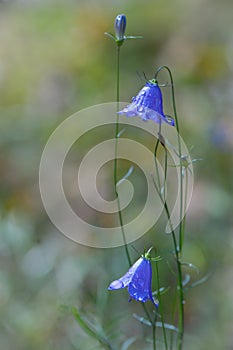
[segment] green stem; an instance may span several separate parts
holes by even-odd
[[[158,187],[156,183],[154,181],[154,185],[160,198],[164,206],[171,230],[172,238],[175,251],[175,256],[177,265],[178,281],[177,281],[179,293],[179,323],[178,328],[179,326],[178,343],[178,349],[181,350],[182,348],[183,339],[184,327],[184,317],[183,296],[183,292],[182,275],[182,271],[180,257],[180,252],[176,237],[175,232],[172,225],[170,212],[166,201],[163,197],[161,193],[161,189],[159,188]],[[156,155],[155,153],[155,159],[156,167],[157,169],[157,164]]]
[[[158,183],[158,187],[160,190],[160,196],[161,194],[161,184],[159,171],[157,162],[156,157],[157,151],[159,144],[159,139],[157,139],[154,151],[155,168],[156,170],[156,176]]]
[[[141,303],[145,313],[147,317],[147,318],[152,326],[152,332],[153,346],[153,350],[156,350],[156,340],[155,336],[156,334],[156,323],[157,313],[156,311],[154,322],[152,319],[147,309],[145,304],[143,303]]]
[[[176,288],[175,293],[175,295],[174,296],[172,309],[171,314],[172,324],[175,324],[175,315],[176,311],[177,299],[177,292],[178,292]],[[170,350],[173,350],[173,344],[174,334],[175,333],[171,332],[170,337]]]
[[[183,343],[184,327],[184,312],[183,295],[182,272],[182,267],[181,262],[183,242],[184,232],[184,225],[185,221],[183,219],[183,186],[182,167],[182,163],[181,159],[182,155],[181,148],[181,144],[179,124],[178,120],[176,107],[175,96],[174,83],[172,73],[168,66],[162,66],[158,68],[158,69],[155,75],[155,79],[162,69],[167,70],[170,78],[172,93],[172,101],[174,113],[175,121],[175,125],[177,132],[178,150],[179,154],[180,166],[180,213],[179,236],[178,246],[174,230],[172,228],[172,235],[177,265],[178,279],[178,283],[177,281],[179,292],[179,320],[178,349],[181,350]],[[170,222],[170,213],[168,209],[167,204],[165,208],[168,217]]]
[[[171,229],[173,243],[175,250],[175,256],[177,265],[178,279],[179,300],[179,323],[178,344],[178,349],[181,350],[182,348],[183,341],[184,325],[184,314],[183,299],[184,301],[183,294],[182,273],[182,264],[181,266],[179,247],[178,248],[175,232],[173,228],[172,223],[170,219],[170,212],[166,202],[163,204],[168,218]]]
[[[183,287],[182,266],[181,262],[182,254],[183,243],[184,233],[184,224],[183,215],[184,211],[183,204],[183,184],[182,163],[181,159],[182,155],[181,144],[179,124],[178,119],[176,107],[175,96],[174,83],[171,70],[167,66],[166,68],[170,77],[172,92],[172,100],[173,108],[174,112],[175,122],[177,133],[178,148],[180,164],[180,213],[179,236],[179,247],[177,247],[176,240],[174,240],[175,234],[173,230],[173,237],[174,245],[176,245],[176,255],[178,274],[179,299],[179,328],[178,345],[178,349],[180,350],[182,349],[184,332],[184,300]]]
[[[167,163],[168,157],[168,153],[166,147],[165,149],[165,156],[164,165],[165,163],[164,168],[165,166],[164,173],[164,182],[163,186],[164,196],[164,202],[166,198],[166,190],[167,174],[168,165]]]
[[[152,324],[152,328],[153,342],[153,350],[156,350],[156,321],[157,317],[156,315]]]
[[[125,249],[125,251],[129,265],[130,267],[131,265],[131,259],[129,253],[128,246],[126,241],[126,237],[124,227],[122,214],[121,210],[120,201],[117,190],[118,174],[118,153],[119,123],[119,117],[118,113],[116,117],[115,138],[115,142],[114,163],[114,184],[115,194],[117,202],[118,216],[121,228],[122,236]],[[120,93],[120,46],[117,46],[117,50],[116,69],[116,93],[117,111],[119,111]]]
[[[175,233],[170,217],[171,217],[169,209],[167,203],[163,198],[162,193],[161,195],[161,190],[157,185],[153,178],[152,177],[153,183],[162,203],[163,203],[165,210],[169,223],[171,230],[172,238],[175,251],[175,256],[177,264],[178,278],[178,288],[180,292],[180,299],[182,296],[182,302],[183,300],[183,291],[182,278],[182,274],[181,265],[179,257],[179,247],[178,247]],[[183,328],[181,327],[180,318],[179,319],[179,325],[178,344],[178,349],[181,350],[182,348],[183,333],[182,332]],[[179,314],[183,315],[183,302],[181,303],[180,301],[179,306]],[[157,168],[157,163],[156,154],[155,156],[155,162]],[[183,317],[182,320],[184,319]]]
[[[185,182],[184,197],[184,208],[187,208],[188,191],[188,181],[189,179],[188,174],[188,170],[186,167],[185,172],[185,177],[186,181]],[[184,236],[184,231],[186,223],[186,215],[185,213],[183,220],[183,232],[182,232]],[[184,240],[184,237],[183,238]]]
[[[159,72],[163,69],[167,70],[168,72],[171,84],[172,96],[172,101],[174,113],[175,123],[175,125],[177,132],[178,149],[180,165],[180,215],[179,236],[179,246],[180,254],[182,253],[183,237],[183,230],[184,228],[182,223],[183,211],[183,191],[182,170],[182,159],[181,161],[182,153],[181,146],[180,131],[177,113],[175,98],[175,94],[174,83],[172,73],[169,67],[167,66],[163,66],[159,67],[155,75],[155,79],[156,78]]]
[[[164,321],[163,306],[160,291],[160,279],[158,266],[158,262],[156,262],[156,275],[157,283],[158,293],[159,307],[161,311],[160,314],[161,314],[161,318],[163,334],[164,341],[165,347],[166,350],[168,349],[167,339],[165,326],[164,325]],[[156,320],[155,321],[156,323]]]
[[[129,266],[131,266],[132,262],[130,256],[126,239],[124,227],[122,214],[121,210],[120,201],[117,190],[118,174],[118,150],[119,128],[119,116],[118,113],[116,119],[115,138],[115,142],[114,163],[114,182],[115,194],[117,201],[118,216],[121,228],[123,241],[125,249],[125,251]],[[116,73],[116,93],[117,111],[119,111],[120,93],[120,50],[121,46],[117,46]],[[153,322],[150,316],[146,306],[144,303],[141,303],[145,313],[148,319],[153,326]]]
[[[170,212],[168,206],[161,193],[161,190],[157,185],[153,178],[152,178],[154,186],[158,194],[160,199],[164,206],[171,230],[172,238],[175,251],[175,256],[177,265],[178,277],[178,288],[180,293],[179,294],[179,301],[182,300],[179,304],[179,324],[178,343],[178,349],[180,350],[182,349],[183,335],[183,331],[184,327],[182,327],[184,323],[181,323],[181,319],[183,322],[184,318],[185,317],[180,317],[180,315],[184,316],[183,304],[183,291],[182,276],[181,263],[179,257],[179,247],[178,247],[175,233],[170,217],[171,217]],[[156,156],[155,154],[155,162],[157,168],[157,163]]]

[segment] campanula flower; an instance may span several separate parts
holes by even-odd
[[[130,300],[134,299],[141,302],[146,302],[149,298],[157,308],[158,302],[153,298],[152,293],[151,287],[152,277],[152,271],[151,262],[149,258],[147,253],[140,257],[133,265],[128,271],[127,273],[117,280],[114,281],[109,285],[108,290],[115,290],[123,288],[128,287],[128,291],[130,296]]]
[[[129,117],[140,116],[143,121],[152,120],[160,124],[164,122],[168,123],[170,125],[174,126],[174,121],[171,117],[164,114],[163,109],[163,102],[161,90],[156,80],[154,79],[148,81],[145,85],[139,92],[132,100],[132,103],[127,106],[122,110],[117,113],[120,114],[125,114]]]

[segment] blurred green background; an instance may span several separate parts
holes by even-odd
[[[92,349],[101,349],[98,343],[83,332],[64,305],[75,305],[99,329],[103,328],[117,349],[128,338],[137,336],[136,342],[128,349],[151,349],[151,344],[144,341],[149,334],[148,329],[131,316],[135,312],[142,316],[142,309],[135,303],[128,304],[127,291],[109,293],[106,289],[110,281],[123,274],[127,268],[127,262],[122,248],[104,250],[87,248],[69,240],[57,231],[48,218],[41,202],[38,181],[38,170],[41,155],[46,142],[51,133],[61,121],[82,108],[115,100],[115,44],[104,35],[105,30],[112,32],[116,14],[124,13],[128,19],[126,35],[142,35],[144,39],[127,42],[122,49],[121,88],[121,100],[129,101],[144,84],[136,72],[145,72],[148,77],[152,77],[157,67],[163,64],[170,66],[174,73],[180,122],[182,135],[193,157],[204,159],[195,164],[195,183],[192,201],[188,214],[185,259],[200,267],[199,277],[192,273],[194,279],[210,273],[209,280],[188,293],[185,307],[186,317],[185,350],[233,349],[233,218],[232,213],[233,161],[232,157],[233,143],[233,37],[232,0],[165,1],[111,0],[90,1],[52,0],[34,0],[0,1],[0,169],[1,181],[0,264],[0,348],[9,350]],[[140,251],[153,241],[152,236],[156,231],[158,246],[165,251],[170,249],[169,238],[161,232],[162,222],[154,230],[133,245]],[[169,300],[165,299],[167,315],[170,307]],[[139,256],[131,249],[133,261]],[[169,278],[164,270],[166,284]],[[84,151],[88,138],[82,145]],[[164,108],[169,111],[169,104]]]

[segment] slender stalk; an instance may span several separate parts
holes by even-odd
[[[119,116],[118,113],[116,117],[115,138],[115,142],[114,163],[114,184],[115,194],[117,201],[118,216],[121,228],[123,241],[126,255],[128,262],[129,266],[133,265],[132,264],[132,263],[129,252],[125,234],[123,219],[121,210],[120,201],[117,190],[118,174],[118,150],[119,128]],[[121,46],[117,46],[116,68],[116,93],[117,111],[119,111],[120,93],[120,50]],[[144,311],[148,319],[152,325],[153,327],[153,322],[147,309],[146,305],[143,303],[141,303]]]
[[[179,124],[178,120],[176,107],[175,96],[174,84],[171,69],[167,66],[162,66],[156,71],[155,78],[156,78],[159,72],[163,69],[167,70],[170,78],[172,93],[172,101],[174,113],[175,121],[175,125],[177,132],[178,150],[179,154],[180,166],[180,214],[179,235],[178,246],[174,230],[172,230],[172,235],[177,265],[178,279],[178,283],[177,281],[179,292],[179,322],[178,326],[179,330],[178,337],[178,349],[181,350],[183,345],[184,325],[184,312],[183,295],[182,272],[182,267],[181,262],[183,242],[184,232],[184,228],[185,220],[183,220],[183,215],[184,211],[183,204],[184,206],[183,199],[183,188],[182,165],[182,159],[180,133]],[[170,222],[170,214],[166,204],[165,209]]]
[[[145,304],[143,302],[141,303],[142,307],[143,308],[148,320],[150,323],[152,327],[152,331],[153,335],[152,334],[153,340],[153,350],[156,350],[156,342],[155,338],[156,328],[156,322],[157,312],[155,315],[155,320],[153,321],[147,309]]]
[[[171,217],[169,209],[166,200],[164,203],[165,212],[169,221],[169,224],[171,228],[171,231],[173,243],[175,250],[175,255],[177,266],[178,276],[178,280],[179,300],[179,323],[178,344],[178,349],[180,350],[182,349],[184,324],[183,325],[184,319],[183,296],[182,272],[181,264],[180,260],[179,247],[177,244],[177,241],[175,233],[170,217]],[[161,199],[162,201],[162,196]]]
[[[161,193],[161,184],[159,171],[157,162],[156,157],[157,151],[159,144],[159,139],[157,139],[154,151],[155,169],[156,167],[156,176],[158,183],[158,187],[160,190],[160,195]]]
[[[156,323],[157,317],[156,314],[154,320],[152,324],[152,329],[153,343],[153,350],[156,350]]]
[[[176,107],[175,96],[174,84],[171,70],[167,66],[166,68],[169,74],[171,83],[172,91],[172,101],[174,113],[176,129],[177,131],[177,136],[180,165],[180,213],[179,236],[179,247],[177,247],[176,240],[174,240],[175,235],[173,231],[173,240],[176,247],[176,256],[178,272],[178,276],[179,298],[179,326],[178,345],[178,349],[181,350],[183,345],[184,325],[184,301],[182,277],[182,267],[181,262],[183,242],[184,232],[184,226],[185,222],[183,219],[184,210],[183,205],[183,184],[182,163],[181,159],[182,155],[179,124],[178,120]]]
[[[164,183],[163,187],[164,195],[164,202],[165,200],[166,196],[166,192],[165,188],[166,190],[167,175],[168,164],[167,163],[168,157],[168,153],[166,147],[165,149],[165,153],[164,168],[165,166],[164,173]]]
[[[161,319],[163,335],[165,347],[166,350],[168,350],[168,345],[167,341],[166,330],[164,324],[163,306],[160,291],[160,279],[158,266],[158,262],[156,262],[156,275],[157,283],[158,293],[159,307],[161,311],[160,313],[161,315]],[[156,323],[156,318],[155,321]]]
[[[178,292],[176,288],[175,293],[174,300],[172,309],[171,314],[172,324],[176,323],[175,322],[175,316],[177,301],[177,292]],[[173,350],[173,342],[174,334],[175,333],[171,332],[170,337],[170,350]]]
[[[168,219],[171,230],[172,238],[175,251],[175,256],[177,265],[177,269],[178,277],[177,285],[179,292],[179,304],[178,306],[179,310],[178,314],[179,318],[178,327],[179,331],[178,336],[178,350],[182,349],[183,342],[184,326],[184,306],[183,302],[184,298],[183,290],[182,277],[182,266],[180,258],[180,251],[179,246],[177,243],[177,241],[175,233],[170,217],[171,217],[169,209],[166,201],[165,200],[164,205],[165,211]]]
[[[179,236],[179,245],[180,255],[182,251],[183,238],[182,240],[184,226],[182,223],[182,219],[184,210],[183,203],[183,191],[182,170],[182,159],[181,161],[182,153],[181,147],[180,132],[179,123],[177,113],[175,98],[175,94],[174,83],[172,73],[169,67],[167,66],[162,66],[160,67],[159,67],[156,73],[155,78],[156,78],[160,71],[163,69],[167,70],[170,80],[171,84],[172,96],[172,103],[174,112],[175,124],[175,125],[177,132],[178,149],[180,164],[180,192],[180,215]]]
[[[188,174],[188,168],[185,168],[185,173],[184,171],[185,178],[185,182],[184,197],[184,208],[187,208],[188,191],[188,183],[189,179]],[[185,213],[183,220],[183,232],[182,232],[184,236],[184,231],[186,223],[186,215]],[[183,238],[184,240],[184,237]]]
[[[131,259],[129,253],[128,246],[126,240],[122,214],[121,210],[120,201],[117,190],[118,174],[118,154],[117,149],[118,151],[119,125],[119,117],[118,113],[116,117],[115,138],[115,142],[114,163],[114,184],[115,194],[117,202],[118,216],[121,228],[123,241],[125,249],[125,251],[129,265],[130,267],[131,265]],[[119,111],[120,91],[120,50],[121,46],[117,46],[116,68],[116,93],[117,111]]]
[[[160,178],[157,161],[156,157],[158,148],[160,142],[158,137],[155,147],[154,152],[154,157],[155,163],[156,173],[158,184],[158,188],[157,190],[162,201],[162,202],[165,201],[166,196],[165,189],[166,182],[167,176],[167,152],[165,152],[165,169],[163,187],[164,192],[162,195],[161,187],[161,183]],[[167,350],[168,348],[166,333],[166,331],[164,325],[164,321],[162,303],[160,296],[160,281],[158,267],[157,262],[156,264],[156,274],[158,293],[159,305],[161,312],[161,318],[163,334],[165,346],[165,349]],[[153,328],[153,341],[155,341],[155,331]],[[159,126],[159,133],[157,134],[161,135],[161,123]],[[156,317],[154,321],[156,324]]]

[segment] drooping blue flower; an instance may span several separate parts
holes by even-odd
[[[152,279],[152,271],[151,262],[148,258],[148,253],[139,258],[128,271],[127,273],[117,280],[114,281],[109,285],[108,290],[115,290],[123,288],[128,287],[128,291],[130,296],[130,299],[134,299],[141,302],[145,302],[150,299],[157,308],[158,302],[153,298],[152,293],[151,285]]]
[[[139,92],[132,100],[132,103],[127,106],[122,110],[117,113],[120,114],[125,114],[129,117],[140,116],[143,121],[152,120],[160,124],[164,122],[170,125],[174,126],[174,121],[171,117],[164,114],[163,109],[163,102],[161,90],[156,80],[153,79],[148,81],[145,85]]]

